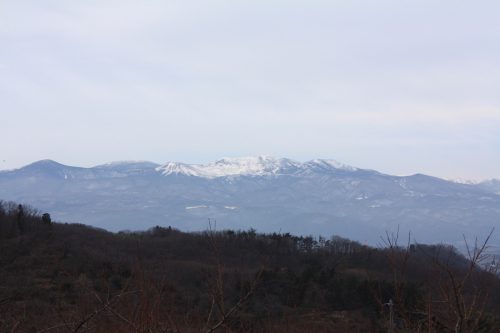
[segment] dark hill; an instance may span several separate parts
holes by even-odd
[[[125,232],[113,233],[81,225],[53,223],[43,220],[33,209],[3,202],[0,209],[0,332],[312,332],[386,332],[391,324],[389,303],[392,302],[394,332],[452,332],[458,326],[461,332],[499,332],[500,282],[495,274],[478,266],[483,257],[477,258],[474,265],[451,247],[398,243],[396,234],[385,237],[385,248],[372,248],[338,237],[316,239],[285,234],[260,234],[253,231],[208,231],[201,233],[186,233],[170,228],[156,227],[144,232]]]

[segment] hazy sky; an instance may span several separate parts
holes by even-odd
[[[424,173],[449,178],[500,178],[500,1],[421,0],[271,1],[244,1],[90,0],[80,1],[0,0],[0,169],[13,168],[41,159],[50,158],[66,164],[88,166],[119,160],[181,161],[203,163],[227,156],[268,155],[305,160],[316,158],[333,158],[348,164],[394,174]]]

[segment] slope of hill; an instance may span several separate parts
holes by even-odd
[[[385,248],[373,248],[339,237],[324,238],[298,237],[287,234],[259,234],[254,231],[207,231],[200,233],[184,233],[171,228],[155,227],[146,232],[126,233],[112,233],[86,226],[51,223],[41,218],[30,209],[12,204],[1,204],[0,212],[0,332],[318,332],[386,332],[391,324],[399,332],[452,332],[458,327],[460,332],[497,332],[500,327],[500,282],[488,264],[487,270],[480,270],[481,260],[477,260],[474,265],[449,246],[430,246],[419,244],[399,244],[396,235],[388,235]]]

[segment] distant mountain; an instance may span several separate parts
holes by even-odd
[[[483,236],[500,223],[500,187],[498,181],[475,184],[462,184],[420,174],[404,177],[387,175],[375,171],[348,166],[333,160],[314,160],[302,163],[287,158],[259,157],[227,158],[204,165],[199,165],[171,162],[161,165],[149,162],[117,162],[90,168],[71,167],[48,160],[40,161],[16,170],[0,172],[0,199],[26,203],[50,213],[55,220],[89,224],[111,230],[134,229],[145,229],[155,225],[178,227],[183,230],[204,230],[208,225],[208,218],[217,219],[217,228],[246,229],[252,227],[264,232],[289,232],[299,234],[330,235],[335,234],[375,244],[386,231],[393,232],[399,228],[403,239],[411,229],[414,239],[423,242],[461,242],[462,234]]]
[[[192,176],[204,178],[214,178],[230,176],[267,176],[296,175],[313,170],[332,171],[338,169],[342,169],[354,171],[355,168],[347,166],[333,160],[315,160],[304,163],[300,163],[287,158],[276,158],[265,156],[257,157],[231,158],[226,158],[204,165],[191,165],[180,163],[170,162],[156,169],[164,175],[179,175]]]

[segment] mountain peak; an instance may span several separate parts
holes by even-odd
[[[194,176],[206,178],[215,178],[227,176],[266,176],[289,175],[300,173],[307,171],[331,171],[339,169],[350,171],[358,170],[356,168],[340,163],[334,160],[322,160],[318,159],[303,163],[286,158],[280,158],[262,155],[263,156],[231,157],[226,157],[211,163],[200,165],[193,164],[193,165],[175,162],[169,162],[155,169],[165,175],[177,175]]]
[[[274,174],[279,173],[280,170],[286,170],[292,168],[296,168],[300,166],[300,163],[290,159],[267,156],[262,156],[252,157],[224,158],[213,163],[206,164],[206,169],[217,173],[221,172],[225,174],[234,175],[255,175]]]
[[[179,162],[168,162],[162,166],[158,166],[155,170],[162,173],[164,175],[176,175],[195,176],[199,176],[204,177],[200,172],[199,167],[201,166],[195,165],[191,165]]]
[[[25,166],[20,169],[57,169],[67,167],[67,166],[50,159],[44,159],[32,163]]]
[[[216,178],[225,176],[248,175],[262,175],[274,173],[281,168],[288,166],[293,165],[292,160],[280,159],[264,156],[248,157],[231,158],[227,157],[204,165],[191,164],[187,164],[176,162],[169,162],[155,169],[165,175],[177,175],[194,176],[206,178]]]
[[[65,179],[72,178],[74,173],[84,169],[82,168],[65,165],[49,159],[45,159],[38,161],[34,162],[21,168],[8,171],[10,173],[14,173],[19,172],[24,175],[27,175],[35,177],[42,177],[46,176]]]
[[[51,159],[41,159],[43,160],[36,161],[28,165],[30,165],[62,165],[62,164]]]

